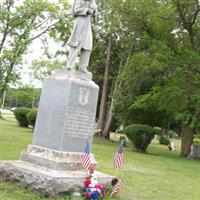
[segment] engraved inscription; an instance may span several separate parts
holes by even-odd
[[[64,134],[66,134],[70,137],[77,138],[87,138],[93,134],[95,122],[94,123],[95,117],[95,112],[92,110],[87,109],[79,107],[69,107],[65,114],[65,119]]]

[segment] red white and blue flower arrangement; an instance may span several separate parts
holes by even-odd
[[[94,200],[99,200],[101,198],[105,197],[106,195],[105,187],[101,184],[98,183],[97,178],[94,174],[94,173],[89,176],[91,177],[86,178],[84,182],[84,187],[85,185],[84,191],[84,195],[85,199]]]

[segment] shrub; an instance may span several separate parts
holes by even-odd
[[[200,138],[196,137],[193,139],[193,143],[198,144],[200,144]]]
[[[161,144],[168,145],[170,141],[169,142],[169,137],[165,135],[161,135],[159,138],[159,143]]]
[[[27,127],[28,127],[29,124],[26,116],[32,109],[24,107],[18,107],[20,108],[16,108],[14,112],[15,117],[18,122],[20,126]]]
[[[29,125],[35,126],[36,118],[37,114],[37,111],[38,110],[34,109],[28,113],[27,114],[26,116],[28,121]]]
[[[155,133],[153,128],[147,125],[138,124],[134,124],[129,126],[124,129],[124,132],[127,136],[132,142],[137,151],[145,152],[152,139],[154,138]]]

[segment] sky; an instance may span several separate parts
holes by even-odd
[[[35,60],[42,58],[42,51],[41,49],[42,47],[40,39],[36,39],[30,46],[28,50],[28,53],[25,55],[23,60],[24,66],[23,65],[21,72],[20,70],[21,76],[21,82],[24,84],[30,84],[35,87],[40,88],[42,87],[42,83],[39,81],[34,79],[32,72],[31,65],[32,61]],[[50,41],[50,52],[55,52],[55,50],[59,49],[59,45],[52,41]],[[22,0],[16,0],[16,3],[20,4],[24,1]],[[52,2],[57,2],[57,0],[48,0]],[[69,3],[71,3],[74,1],[72,0],[68,0]],[[1,1],[3,0],[0,0]]]

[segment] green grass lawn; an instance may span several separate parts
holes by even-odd
[[[119,178],[125,176],[124,183],[120,196],[120,200],[200,200],[200,161],[189,160],[179,157],[180,141],[176,140],[176,149],[173,153],[167,150],[166,146],[160,145],[155,139],[148,148],[148,152],[145,154],[138,153],[133,151],[130,143],[128,143],[128,148],[125,149],[124,158],[124,167],[117,173]],[[29,128],[22,128],[18,127],[16,122],[11,114],[8,113],[4,114],[5,120],[0,120],[0,160],[14,160],[19,159],[20,152],[25,149],[27,145],[31,143],[33,130]],[[113,169],[113,157],[118,145],[116,142],[111,142],[94,138],[93,151],[99,164],[99,170],[114,175],[115,173]],[[0,184],[0,200],[42,200],[46,198],[39,194],[31,192],[24,188],[15,184],[2,182]],[[66,196],[53,198],[55,200],[65,200],[69,198]],[[111,135],[116,139],[116,136]]]

